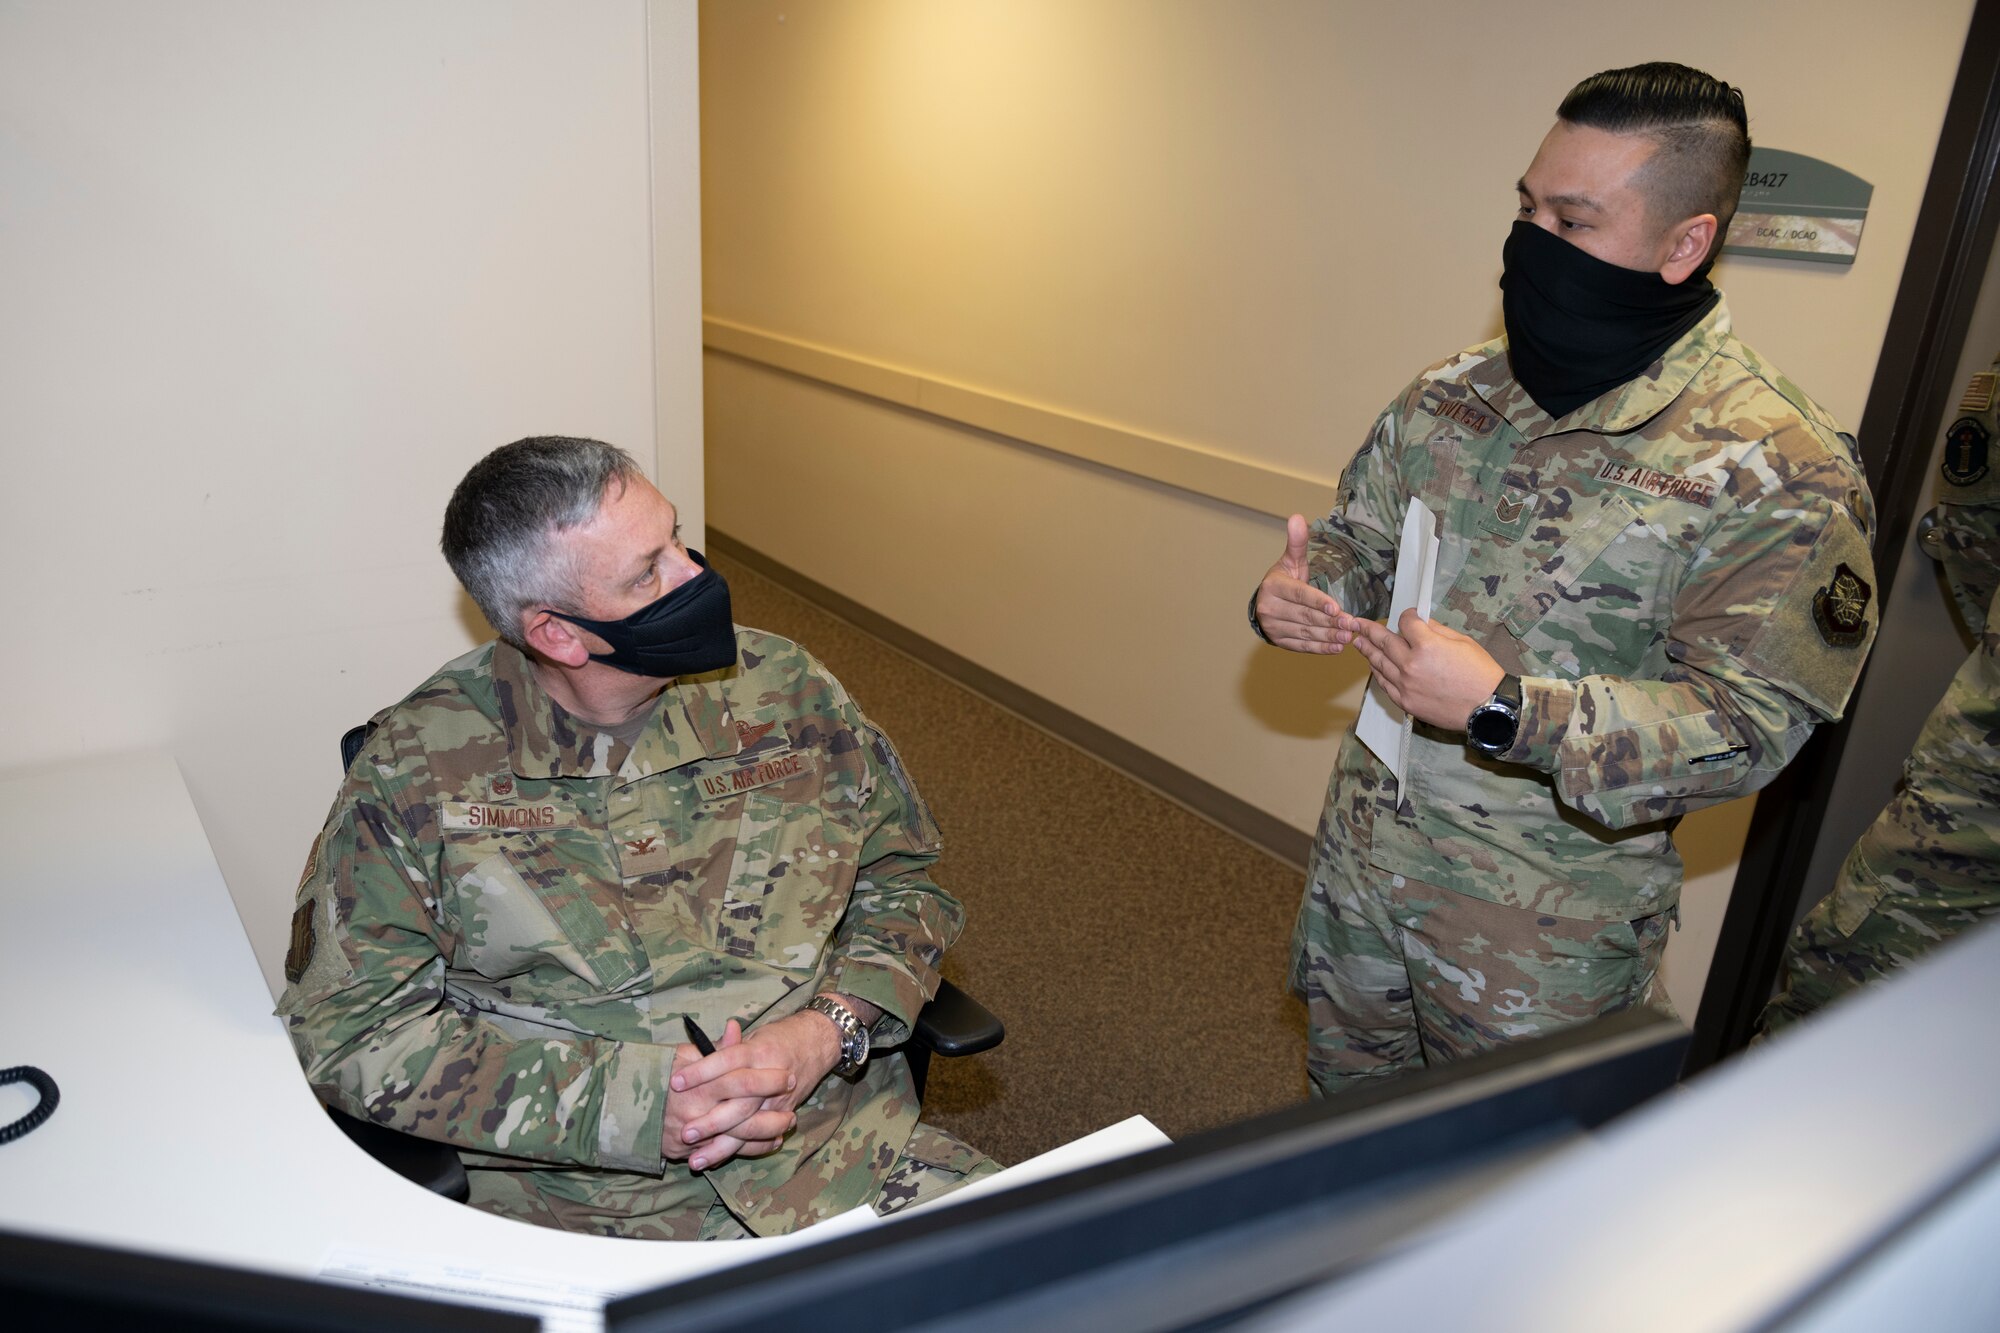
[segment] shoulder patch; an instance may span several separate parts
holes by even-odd
[[[1985,426],[1976,418],[1968,416],[1959,419],[1948,429],[1940,471],[1944,480],[1955,486],[1969,486],[1983,479],[1989,472],[1989,434]]]
[[[1984,412],[1990,409],[1995,399],[1996,382],[2000,382],[2000,374],[1989,370],[1976,373],[1971,376],[1964,394],[1958,406],[1961,412]]]
[[[1812,601],[1812,616],[1822,638],[1831,647],[1853,647],[1862,643],[1867,635],[1867,607],[1873,590],[1844,562],[1840,562],[1830,582],[1818,589]]]
[[[327,831],[324,827],[315,838],[311,846],[308,858],[297,887],[297,892],[303,892],[308,884],[316,877],[320,867],[321,850],[327,835]]]
[[[313,956],[317,934],[315,918],[317,899],[308,899],[299,904],[292,917],[289,946],[284,965],[284,973],[288,983],[295,985],[302,979]]]

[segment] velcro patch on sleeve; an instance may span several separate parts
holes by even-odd
[[[290,923],[290,937],[283,967],[287,987],[279,1002],[278,1013],[296,1015],[341,987],[352,975],[352,965],[343,942],[342,928],[332,908],[334,899],[331,887],[322,881],[299,900]]]
[[[1843,711],[1876,630],[1879,609],[1864,575],[1873,573],[1870,552],[1857,527],[1837,510],[1744,654],[1747,668],[1832,719]]]
[[[874,756],[894,786],[912,817],[913,833],[919,846],[933,850],[942,845],[942,833],[928,805],[917,791],[898,753],[886,735],[870,727],[871,746]]]

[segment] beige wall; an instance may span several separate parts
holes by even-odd
[[[793,361],[922,409],[914,412],[712,349],[707,368],[709,503],[714,524],[814,578],[1295,825],[1311,828],[1334,746],[1358,699],[1359,664],[1310,662],[1254,646],[1242,624],[1244,598],[1282,541],[1269,488],[1295,484],[1301,509],[1318,505],[1382,404],[1422,365],[1498,329],[1498,256],[1523,171],[1568,84],[1594,70],[1656,58],[1684,60],[1746,87],[1757,141],[1829,159],[1877,186],[1859,262],[1849,269],[1731,258],[1720,267],[1740,332],[1851,426],[1859,421],[1970,12],[1970,0],[1922,0],[1885,15],[1872,0],[1769,4],[1698,0],[1682,5],[1251,3],[1073,0],[729,0],[702,6],[704,283],[713,339],[741,350],[806,345]],[[1683,826],[1695,881],[1669,984],[1691,1010],[1749,806],[1741,804]],[[1217,455],[1242,483],[1203,487]]]
[[[695,8],[684,0],[573,4],[443,0],[326,5],[256,0],[54,4],[0,1],[0,335],[0,549],[10,570],[13,645],[0,670],[10,711],[0,766],[156,745],[176,754],[246,924],[275,983],[294,883],[338,778],[337,735],[487,634],[436,553],[437,520],[455,479],[487,448],[531,432],[587,433],[627,444],[701,520]],[[103,810],[105,836],[117,836],[119,811]]]

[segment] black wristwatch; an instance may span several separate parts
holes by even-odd
[[[1261,588],[1261,584],[1258,589],[1253,589],[1250,596],[1248,607],[1248,618],[1250,626],[1258,639],[1268,645],[1274,643],[1263,629],[1257,615],[1256,606],[1257,596]]]
[[[1467,743],[1475,749],[1492,756],[1498,756],[1511,749],[1517,739],[1522,699],[1522,685],[1519,676],[1508,674],[1503,677],[1490,698],[1472,711],[1466,725]]]

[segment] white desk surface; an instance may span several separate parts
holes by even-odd
[[[314,1275],[335,1248],[558,1274],[613,1291],[644,1289],[879,1223],[865,1209],[787,1238],[705,1244],[638,1241],[572,1235],[493,1217],[431,1194],[388,1172],[356,1149],[324,1115],[303,1078],[172,756],[150,751],[0,774],[0,1067],[32,1063],[60,1085],[60,1107],[44,1126],[0,1149],[0,1228],[292,1275]],[[1149,1121],[1135,1117],[995,1177],[989,1189],[1167,1143]],[[0,1090],[0,1120],[31,1106],[34,1094],[12,1084]]]

